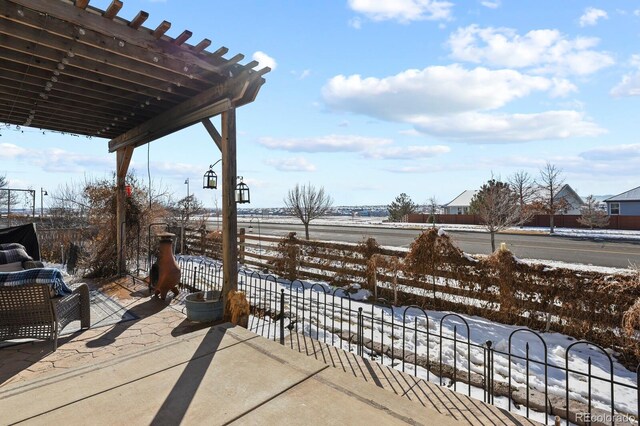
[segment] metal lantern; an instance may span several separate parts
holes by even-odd
[[[217,176],[215,172],[213,170],[213,165],[211,165],[208,171],[204,174],[203,179],[203,189],[216,189],[217,187]]]
[[[250,203],[250,195],[249,188],[243,181],[243,177],[239,175],[238,179],[241,181],[237,185],[235,191],[235,201],[240,204],[246,203]]]

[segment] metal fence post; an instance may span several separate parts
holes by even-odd
[[[284,317],[285,293],[284,289],[281,289],[280,302],[280,344],[284,346]]]
[[[198,267],[196,266],[193,267],[192,282],[192,289],[196,289],[196,281],[198,269]]]
[[[356,330],[357,334],[356,338],[357,346],[357,355],[362,356],[363,356],[363,309],[361,306],[358,310],[357,322],[357,326]]]
[[[487,341],[486,344],[487,350],[486,375],[485,379],[487,399],[486,403],[494,404],[494,396],[493,391],[494,387],[493,378],[494,364],[493,366],[494,358],[493,360],[494,355],[492,347],[492,341]]]

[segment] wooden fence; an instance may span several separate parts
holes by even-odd
[[[427,224],[434,223],[434,218],[436,224],[459,224],[480,225],[482,224],[479,216],[470,214],[462,214],[458,215],[452,214],[439,214],[433,215],[417,213],[406,215],[406,221],[410,223],[423,223]],[[636,230],[640,230],[640,216],[626,216],[614,215],[609,217],[609,224],[603,229]],[[580,215],[554,215],[554,226],[561,228],[588,228],[577,221]],[[543,227],[549,227],[549,215],[534,215],[532,219],[522,226]]]
[[[453,245],[447,236],[438,236],[434,229],[423,233],[416,241],[409,252],[395,249],[381,248],[372,240],[357,245],[351,244],[300,240],[294,237],[282,238],[239,233],[239,257],[242,264],[289,279],[316,280],[339,286],[355,283],[371,291],[375,298],[383,298],[396,305],[417,305],[427,309],[443,310],[479,316],[503,323],[559,332],[614,348],[634,362],[640,357],[639,324],[630,324],[637,332],[631,337],[624,333],[625,318],[640,317],[640,312],[632,313],[635,303],[640,297],[640,280],[638,276],[604,274],[525,264],[518,261],[507,251],[498,253],[491,257],[474,258],[463,253]],[[201,233],[189,240],[193,254],[220,254],[218,236]]]

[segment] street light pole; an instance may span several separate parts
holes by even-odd
[[[41,212],[40,216],[42,219],[43,215],[43,197],[46,195],[48,195],[47,191],[45,190],[41,187]]]
[[[189,184],[189,179],[188,177],[185,181],[185,183],[187,186],[187,199],[190,195]]]

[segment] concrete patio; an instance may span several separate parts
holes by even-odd
[[[27,343],[0,349],[0,424],[53,424],[255,424],[478,424],[495,425],[532,424],[531,421],[360,357],[298,335],[290,336],[283,346],[244,329],[226,324],[205,327],[187,321],[180,304],[146,298],[146,286],[130,278],[106,283],[91,283],[114,297],[139,319],[90,330],[62,338],[57,352],[50,354],[50,342]]]

